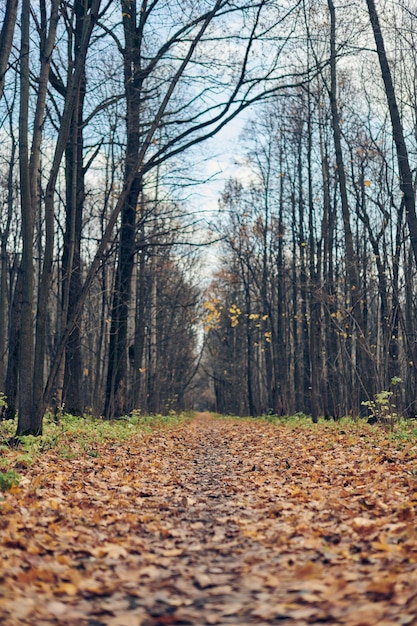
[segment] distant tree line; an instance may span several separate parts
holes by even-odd
[[[223,238],[220,268],[206,294],[204,321],[207,347],[203,363],[211,382],[211,405],[219,412],[256,415],[268,412],[281,415],[300,411],[313,416],[366,415],[364,403],[383,390],[392,391],[397,412],[409,417],[417,414],[417,343],[415,171],[417,112],[415,68],[417,37],[415,7],[410,3],[357,2],[347,8],[329,1],[305,4],[306,59],[320,71],[308,83],[289,89],[261,107],[244,131],[241,142],[247,154],[235,179],[228,181],[221,198],[216,233]]]

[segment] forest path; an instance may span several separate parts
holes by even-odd
[[[299,626],[328,623],[355,626],[387,626],[417,624],[417,537],[415,518],[417,495],[416,446],[400,449],[365,426],[348,433],[337,427],[304,427],[278,426],[246,420],[219,420],[202,413],[197,418],[170,429],[159,430],[137,443],[110,444],[96,457],[66,460],[45,454],[36,471],[30,467],[21,486],[6,493],[0,512],[0,623],[5,626],[79,625],[83,626],[244,625],[283,624]]]

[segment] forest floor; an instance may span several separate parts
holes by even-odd
[[[217,419],[203,413],[190,421],[128,441],[103,443],[99,451],[67,459],[52,449],[43,453],[32,466],[23,469],[21,482],[4,493],[0,508],[0,623],[4,626],[46,626],[51,624],[86,626],[226,625],[275,624],[285,625],[338,624],[353,626],[417,625],[417,440],[396,438],[378,428],[365,425],[278,425],[249,420]]]

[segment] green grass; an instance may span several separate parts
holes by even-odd
[[[335,435],[343,433],[347,435],[346,446],[356,445],[355,439],[350,440],[349,436],[354,437],[359,435],[364,442],[368,441],[376,446],[380,445],[382,439],[390,442],[399,450],[414,443],[417,447],[417,425],[416,420],[401,419],[395,422],[393,430],[387,425],[382,424],[368,425],[366,418],[354,418],[347,416],[336,420],[327,420],[320,416],[317,425],[313,423],[311,417],[301,413],[289,416],[263,415],[255,418],[213,414],[216,419],[225,419],[249,421],[254,424],[259,423],[270,423],[278,428],[282,426],[295,429],[315,429],[319,428],[335,433]]]
[[[109,421],[88,416],[79,417],[68,414],[63,415],[58,426],[50,413],[45,416],[43,436],[38,437],[28,436],[20,438],[20,446],[13,453],[5,442],[16,433],[16,421],[10,420],[0,422],[0,472],[6,472],[14,467],[21,468],[31,466],[35,458],[49,450],[53,450],[63,459],[74,459],[82,455],[99,458],[102,445],[109,443],[120,445],[132,439],[140,439],[158,429],[173,428],[195,416],[192,411],[179,414],[172,413],[166,416],[160,415],[141,415],[138,410],[117,420]],[[379,425],[372,426],[367,424],[365,419],[342,418],[338,421],[319,419],[318,424],[313,424],[310,417],[301,413],[290,416],[265,415],[256,418],[218,415],[213,415],[217,419],[228,419],[248,421],[252,423],[269,423],[278,427],[283,426],[295,429],[301,428],[311,429],[320,428],[337,433],[344,431],[352,436],[359,433],[361,437],[371,441],[375,438],[376,446],[382,435],[400,449],[417,442],[417,424],[413,421],[402,420],[395,424],[393,432],[389,432]],[[349,446],[349,436],[345,445]]]
[[[223,419],[242,420],[249,421],[254,423],[259,422],[265,422],[277,425],[285,425],[297,427],[303,426],[309,428],[315,426],[312,421],[311,417],[301,412],[299,412],[293,415],[280,416],[271,414],[266,414],[255,417],[245,416],[223,415],[212,413],[213,416],[217,419]],[[325,424],[331,423],[321,417],[318,422]],[[335,423],[340,425],[341,421]],[[352,422],[351,418],[346,418],[348,419]]]
[[[12,463],[19,463],[23,466],[30,466],[36,457],[49,450],[54,450],[63,458],[70,459],[75,458],[82,454],[98,458],[100,454],[100,447],[106,443],[120,444],[133,438],[141,438],[160,428],[172,428],[183,422],[192,418],[194,414],[188,412],[179,414],[143,416],[136,412],[113,421],[99,419],[89,416],[78,417],[68,414],[62,416],[58,425],[51,414],[47,414],[44,419],[42,436],[37,437],[31,436],[19,437],[19,456],[13,455],[13,460],[8,458],[8,446],[0,443],[0,462],[0,468],[7,468]],[[0,421],[0,441],[6,441],[15,434],[17,425],[15,420]]]

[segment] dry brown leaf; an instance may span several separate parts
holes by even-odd
[[[38,465],[18,469],[25,476],[19,487],[6,492],[0,506],[0,623],[6,626],[100,623],[110,626],[153,626],[180,623],[221,625],[289,621],[298,624],[330,622],[335,626],[411,625],[417,614],[417,533],[415,523],[417,480],[409,472],[417,450],[411,446],[400,449],[383,433],[373,433],[373,444],[363,438],[358,424],[342,436],[326,425],[315,425],[313,429],[246,421],[216,420],[206,415],[170,430],[161,430],[141,439],[118,445],[103,444],[98,458],[61,459],[51,450],[40,457]]]

